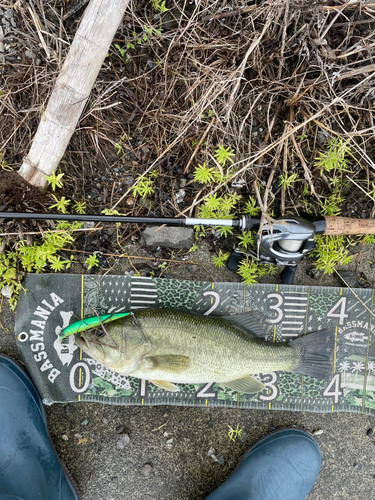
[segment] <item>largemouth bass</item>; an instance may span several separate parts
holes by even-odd
[[[174,391],[180,390],[174,383],[204,383],[215,382],[239,392],[254,393],[262,390],[265,386],[250,374],[274,371],[287,371],[319,378],[328,378],[332,373],[332,364],[331,360],[334,350],[334,333],[327,330],[323,330],[302,336],[289,343],[275,343],[264,340],[264,335],[269,325],[260,323],[256,313],[252,312],[230,317],[219,317],[205,316],[168,309],[142,309],[105,324],[101,327],[82,332],[76,338],[76,342],[81,349],[100,363],[118,373],[148,380],[165,390]]]

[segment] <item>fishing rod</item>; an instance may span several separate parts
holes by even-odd
[[[78,215],[38,213],[0,212],[0,219],[59,220],[123,223],[142,223],[154,225],[183,226],[220,226],[231,227],[238,231],[257,231],[255,239],[257,251],[235,248],[231,253],[226,264],[228,269],[236,271],[242,260],[248,256],[255,258],[261,263],[285,266],[280,276],[282,284],[292,284],[298,264],[305,254],[314,248],[314,234],[331,235],[350,235],[375,234],[375,219],[359,219],[327,216],[323,217],[314,217],[309,214],[276,217],[271,224],[265,219],[261,225],[261,219],[245,215],[232,219],[179,218],[147,217],[112,215]]]

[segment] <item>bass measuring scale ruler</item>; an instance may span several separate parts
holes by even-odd
[[[192,406],[215,406],[296,411],[325,412],[347,411],[375,415],[375,345],[374,290],[325,287],[309,287],[289,285],[257,284],[250,287],[239,283],[213,283],[112,275],[103,276],[62,274],[58,275],[35,275],[29,274],[22,285],[29,291],[20,296],[16,318],[15,335],[19,351],[45,403],[76,401],[90,401],[121,405],[149,405],[166,404]],[[71,336],[60,339],[59,334],[63,328],[83,317],[123,311],[130,311],[145,307],[181,309],[207,315],[231,315],[253,310],[261,313],[271,328],[269,341],[288,342],[304,334],[327,328],[335,332],[335,350],[333,354],[334,373],[329,381],[283,372],[271,372],[254,375],[265,384],[265,389],[257,394],[238,393],[217,383],[209,384],[177,384],[181,391],[174,393],[162,390],[149,382],[118,374],[101,365],[80,350]]]

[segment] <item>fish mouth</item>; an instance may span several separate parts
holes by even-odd
[[[89,344],[89,343],[85,337],[81,334],[80,336],[75,336],[75,341],[79,348],[81,349],[86,353],[92,356],[91,351]]]
[[[75,336],[75,341],[79,348],[91,357],[100,363],[104,363],[105,356],[105,352],[102,346],[99,342],[94,342],[89,336],[82,332],[79,336]]]

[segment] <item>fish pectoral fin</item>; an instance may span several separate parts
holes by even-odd
[[[180,388],[174,384],[170,382],[164,381],[153,380],[149,380],[149,382],[153,383],[153,384],[162,389],[165,390],[172,392],[179,392],[180,390]]]
[[[249,335],[254,334],[252,335],[256,337],[263,338],[272,335],[273,331],[273,325],[266,323],[267,317],[258,311],[250,311],[245,313],[237,315],[229,316],[224,316],[225,319],[235,323],[240,326],[244,327]]]
[[[236,379],[231,381],[227,381],[220,384],[220,385],[224,385],[229,388],[236,391],[244,393],[250,393],[248,394],[256,393],[261,391],[265,388],[264,384],[251,376],[247,375],[247,376]]]
[[[184,371],[189,368],[190,362],[190,357],[183,355],[179,355],[167,354],[169,355],[151,356],[147,357],[145,361],[151,362],[151,368],[153,369],[164,370],[171,373],[180,373]]]

